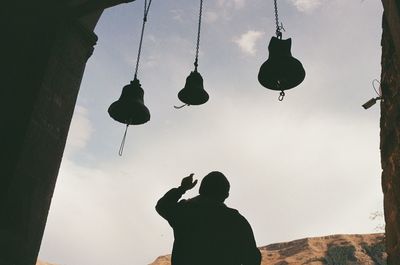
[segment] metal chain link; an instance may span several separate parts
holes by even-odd
[[[275,15],[276,29],[277,33],[279,30],[279,24],[278,11],[277,4],[277,0],[274,0],[274,7]]]
[[[198,64],[199,48],[200,41],[201,25],[202,14],[203,4],[203,0],[200,0],[200,8],[199,12],[198,29],[197,39],[196,50],[196,55],[194,64],[195,68],[195,71],[197,71]]]
[[[285,96],[285,92],[282,90],[280,93],[280,94],[278,98],[279,101],[283,101],[283,100]]]
[[[134,79],[137,79],[137,75],[138,71],[140,58],[141,54],[143,39],[145,27],[145,25],[147,21],[147,17],[150,7],[152,0],[149,0],[149,4],[147,6],[147,0],[145,0],[144,7],[144,13],[140,39],[138,51],[136,66],[135,70]]]
[[[276,36],[280,39],[282,39],[282,34],[281,30],[286,30],[283,27],[282,23],[279,24],[278,9],[277,4],[277,0],[274,0],[274,7],[275,15],[276,31]]]

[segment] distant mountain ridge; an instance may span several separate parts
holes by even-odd
[[[287,242],[271,244],[263,247],[259,247],[262,254],[262,265],[386,265],[386,256],[384,244],[384,234],[380,233],[379,234],[349,235],[334,235],[322,237],[318,237],[306,238]],[[151,265],[170,265],[170,255],[165,255],[157,258]]]

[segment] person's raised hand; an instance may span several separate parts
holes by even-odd
[[[182,179],[180,187],[185,191],[192,189],[196,185],[198,180],[193,181],[193,175],[194,175],[193,173],[188,176]]]

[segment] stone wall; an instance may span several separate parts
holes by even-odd
[[[386,6],[383,21],[382,50],[382,65],[381,84],[383,99],[381,102],[381,119],[380,123],[381,129],[381,146],[382,182],[382,186],[384,194],[384,205],[386,225],[386,245],[388,256],[388,265],[396,265],[400,264],[400,63],[398,50],[395,48],[400,44],[395,42],[392,33],[396,31],[400,33],[400,25],[389,18]]]
[[[75,104],[86,63],[92,52],[97,39],[93,31],[101,14],[103,9],[135,0],[37,0],[4,0],[1,5],[2,45],[2,55],[1,59],[2,75],[0,114],[1,127],[0,138],[0,265],[34,265],[38,254],[57,177]]]
[[[13,8],[7,9],[4,39],[6,56],[2,57],[3,73],[1,96],[2,101],[0,115],[1,124],[5,126],[0,132],[0,173],[0,265],[32,265],[36,262],[59,169],[74,108],[85,66],[96,42],[97,38],[83,20],[67,17],[59,11],[59,7],[51,7],[46,1],[44,6],[37,3],[28,10]],[[92,17],[93,28],[100,15]]]

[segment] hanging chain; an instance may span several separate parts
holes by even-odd
[[[278,35],[279,30],[280,32],[279,25],[278,11],[277,4],[277,0],[274,0],[274,5],[275,15],[276,31],[277,37]]]
[[[137,79],[137,75],[139,66],[139,64],[141,53],[142,46],[144,33],[145,27],[145,25],[147,21],[147,17],[150,7],[152,0],[149,0],[148,6],[147,4],[147,0],[145,0],[144,7],[144,13],[142,27],[141,31],[141,35],[140,39],[138,52],[136,66],[135,71],[134,78]]]
[[[197,71],[198,64],[199,48],[200,41],[201,25],[202,14],[203,4],[203,0],[200,0],[200,8],[199,12],[198,29],[197,39],[196,50],[196,55],[194,64],[195,68],[195,71]]]
[[[279,24],[278,9],[277,4],[277,0],[274,0],[275,19],[276,27],[276,34],[277,38],[282,39],[282,34],[281,30],[285,31],[285,30],[282,23]]]
[[[279,24],[278,9],[277,4],[277,0],[274,0],[274,4],[275,18],[276,30],[276,34],[277,38],[282,39],[282,34],[281,30],[285,31],[285,30],[282,23]],[[283,101],[283,100],[285,96],[285,93],[282,89],[281,91],[278,98],[279,101]],[[277,84],[277,88],[281,87],[280,86],[280,82],[278,80]]]

